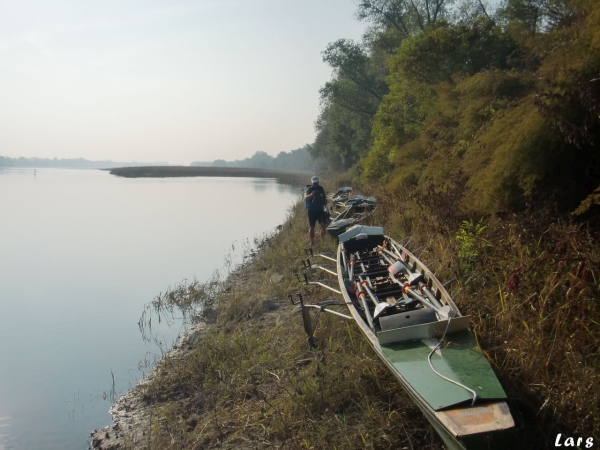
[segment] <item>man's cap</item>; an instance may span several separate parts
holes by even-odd
[[[319,181],[318,177],[316,175],[312,177],[311,180],[312,183],[318,183]]]

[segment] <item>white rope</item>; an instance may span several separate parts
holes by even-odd
[[[445,330],[441,338],[438,343],[428,355],[428,362],[430,367],[434,373],[445,380],[458,386],[470,392],[473,396],[471,406],[473,406],[478,398],[478,396],[476,392],[468,387],[456,381],[446,377],[436,371],[431,362],[431,357],[440,346],[446,335],[449,328],[450,323],[452,319],[450,316]]]

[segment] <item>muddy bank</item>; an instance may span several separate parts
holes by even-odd
[[[119,450],[145,448],[151,445],[153,423],[162,421],[155,413],[156,409],[169,402],[183,400],[167,394],[164,398],[149,398],[146,389],[156,378],[169,371],[170,365],[190,358],[199,341],[208,333],[218,328],[218,309],[211,306],[205,306],[197,317],[193,318],[194,324],[190,325],[182,337],[163,357],[153,370],[130,391],[121,397],[109,410],[113,419],[111,425],[91,431],[91,450]],[[250,288],[248,281],[251,273],[264,271],[256,261],[256,257],[263,252],[263,247],[282,229],[281,225],[270,235],[265,235],[261,241],[257,242],[257,249],[251,253],[250,259],[231,273],[225,281],[218,281],[218,277],[207,281],[202,289],[211,284],[219,284],[217,296],[223,305],[233,292],[243,291]],[[257,307],[254,312],[254,319],[259,322],[272,321],[279,322],[282,314],[294,314],[298,311],[289,303],[277,298],[268,298],[267,294],[257,293]],[[283,277],[275,272],[269,276],[269,283],[280,283]],[[193,418],[188,421],[191,430],[196,424]]]
[[[91,434],[92,441],[91,448],[97,450],[120,450],[126,448],[136,448],[142,445],[149,434],[150,427],[152,423],[152,404],[144,400],[144,386],[157,376],[158,366],[133,389],[118,400],[109,411],[113,418],[113,423],[107,427],[94,430]],[[194,342],[206,332],[207,324],[199,323],[190,328],[186,334],[163,358],[185,358]]]
[[[106,427],[94,430],[91,434],[91,450],[119,450],[145,448],[152,448],[152,427],[156,422],[160,423],[163,419],[154,413],[156,408],[171,401],[180,401],[185,399],[180,398],[156,399],[149,401],[145,390],[148,385],[166,369],[160,364],[133,389],[122,397],[111,407],[109,411],[113,418],[112,424]],[[190,358],[198,341],[210,331],[217,319],[217,311],[211,308],[202,315],[206,322],[198,323],[190,327],[184,336],[170,351],[166,353],[161,362],[183,360]],[[275,299],[265,299],[261,303],[263,313],[258,320],[262,322],[268,321],[274,323],[280,321],[283,315],[297,315],[298,310],[290,304],[289,306]],[[186,425],[190,431],[196,427],[197,419],[192,417],[187,420]],[[243,282],[243,278],[237,276],[235,282]]]
[[[442,449],[442,444],[424,417],[379,360],[354,323],[331,315],[314,316],[316,347],[309,347],[301,315],[291,302],[300,292],[305,302],[313,304],[332,298],[328,291],[299,281],[298,272],[306,271],[307,243],[306,211],[299,203],[279,231],[271,235],[250,262],[243,264],[209,305],[218,312],[215,323],[204,329],[195,329],[195,338],[187,337],[162,360],[152,374],[112,407],[113,425],[93,433],[93,448],[99,450],[162,449],[237,449],[274,448],[286,449],[307,448],[323,449],[334,448],[419,448]],[[335,250],[335,241],[328,236],[316,241],[315,252]]]

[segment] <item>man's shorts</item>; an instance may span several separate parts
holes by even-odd
[[[311,228],[314,227],[317,221],[322,224],[326,223],[325,222],[325,216],[324,211],[312,210],[308,210],[308,214],[309,224]]]

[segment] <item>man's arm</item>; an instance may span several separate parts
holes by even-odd
[[[306,199],[310,199],[314,198],[317,192],[316,190],[313,190],[310,194],[306,193],[304,198]],[[308,192],[308,191],[309,190],[305,191]]]

